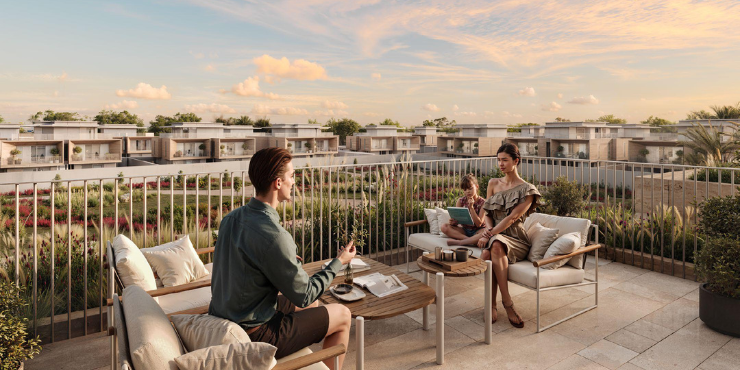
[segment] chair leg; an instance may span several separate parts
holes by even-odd
[[[364,370],[364,319],[361,315],[356,318],[356,343],[357,347],[356,352],[356,370]],[[338,358],[336,358],[335,363],[336,364],[338,363]],[[335,365],[335,369],[338,369],[339,366]]]
[[[437,289],[436,294],[436,359],[438,365],[442,365],[444,362],[444,274],[439,271],[436,275],[436,285]]]
[[[540,311],[540,293],[541,295],[540,286],[540,269],[538,266],[537,271],[536,293],[536,313],[537,333],[541,332]]]

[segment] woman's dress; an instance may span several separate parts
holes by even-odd
[[[515,263],[519,260],[526,259],[531,243],[524,228],[524,222],[528,215],[534,212],[537,206],[541,205],[540,201],[541,195],[534,185],[528,183],[524,183],[514,187],[494,194],[486,200],[483,206],[487,214],[494,222],[494,226],[501,222],[504,218],[508,216],[515,207],[526,200],[527,196],[534,195],[534,200],[529,209],[510,226],[502,232],[490,238],[486,248],[490,248],[493,242],[497,240],[506,245],[506,253],[510,263]]]

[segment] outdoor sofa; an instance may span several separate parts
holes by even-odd
[[[597,307],[598,303],[598,252],[602,245],[598,243],[598,230],[597,225],[592,225],[590,220],[567,217],[562,217],[539,213],[533,213],[525,220],[524,227],[529,233],[537,222],[544,227],[552,229],[558,229],[560,235],[576,232],[580,235],[581,243],[577,250],[569,254],[559,255],[533,262],[525,259],[509,265],[508,280],[514,283],[535,291],[537,295],[537,331],[540,332],[569,319]],[[595,304],[588,307],[568,317],[544,327],[540,325],[540,298],[541,292],[559,289],[583,286],[595,285]],[[429,220],[419,220],[405,223],[406,235],[406,241],[407,273],[409,269],[409,248],[415,248],[434,253],[435,247],[441,247],[445,249],[452,249],[457,248],[446,245],[448,239],[444,234],[436,235],[429,232],[412,233],[413,228],[429,224]],[[586,253],[595,252],[594,280],[585,277]],[[568,263],[555,269],[546,269],[541,267],[567,259]],[[482,250],[476,246],[465,246],[473,251],[473,256],[480,257]],[[588,235],[592,232],[595,236],[593,244],[589,243]]]

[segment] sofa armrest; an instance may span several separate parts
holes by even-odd
[[[167,314],[168,319],[169,318],[173,315],[180,315],[187,314],[196,315],[207,314],[209,309],[209,305],[204,305],[206,306],[202,306],[190,309],[175,312]]]
[[[292,360],[277,364],[272,370],[295,370],[303,368],[315,363],[335,357],[339,356],[347,352],[344,344],[338,344],[340,345],[333,346]]]
[[[204,280],[202,281],[197,281],[176,286],[170,287],[166,287],[148,291],[146,292],[152,297],[157,297],[169,294],[172,294],[201,288],[211,286],[211,280]],[[112,306],[112,299],[108,299],[108,306]]]
[[[413,221],[407,222],[403,225],[406,227],[410,227],[422,225],[426,224],[429,222],[426,220],[420,220],[416,221]]]
[[[195,248],[196,253],[199,255],[205,254],[212,253],[215,251],[215,247],[210,247],[206,248]]]
[[[594,244],[581,248],[574,252],[569,254],[555,256],[547,259],[543,259],[535,262],[533,262],[534,267],[539,267],[561,260],[574,257],[575,256],[593,251],[599,249],[604,246],[601,244]]]

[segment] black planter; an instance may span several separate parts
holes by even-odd
[[[740,299],[731,298],[713,293],[705,288],[706,284],[700,285],[700,295],[699,299],[700,309],[700,319],[710,328],[720,333],[736,337],[740,337]]]

